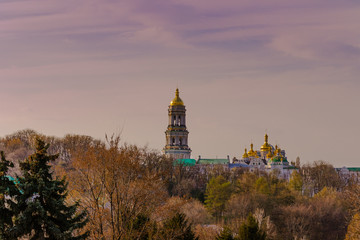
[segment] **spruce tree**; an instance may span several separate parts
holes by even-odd
[[[231,195],[232,191],[232,187],[230,182],[226,181],[226,180],[223,176],[219,175],[220,176],[211,178],[206,187],[205,200],[205,206],[210,213],[214,216],[215,216],[217,221],[221,218],[222,215],[225,208],[225,203],[227,202]]]
[[[47,150],[50,146],[40,139],[36,139],[36,149],[35,153],[29,156],[25,161],[20,163],[21,172],[23,176],[18,178],[19,182],[19,187],[22,192],[17,198],[18,206],[18,213],[16,217],[14,231],[17,237],[26,237],[31,240],[46,239],[58,240],[77,239],[85,239],[88,234],[86,233],[75,236],[74,231],[81,229],[86,223],[86,212],[77,213],[78,203],[68,206],[65,202],[67,195],[67,182],[63,179],[53,178],[49,162],[54,161],[59,155],[48,155]]]
[[[188,222],[185,215],[181,213],[176,213],[173,217],[165,221],[163,225],[163,229],[160,232],[160,233],[159,239],[163,239],[182,240],[198,240],[198,239],[192,230],[192,224]]]
[[[246,222],[243,223],[240,228],[239,235],[239,240],[265,240],[266,238],[266,234],[260,229],[256,220],[254,216],[250,213],[247,218]]]
[[[221,232],[220,232],[216,238],[216,240],[234,240],[233,234],[230,228],[225,226]]]
[[[14,210],[16,209],[16,205],[14,201],[14,197],[19,194],[19,192],[16,187],[14,182],[12,181],[11,177],[7,176],[9,168],[14,166],[12,162],[6,160],[5,156],[3,151],[1,151],[0,170],[0,239],[12,239],[10,231],[13,226],[13,222]]]

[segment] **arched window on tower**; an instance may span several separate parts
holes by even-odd
[[[175,138],[173,136],[172,141],[172,145],[176,144],[175,143]]]
[[[173,116],[173,120],[172,125],[176,125],[176,116]]]
[[[182,145],[182,138],[180,138],[179,141],[179,145]]]

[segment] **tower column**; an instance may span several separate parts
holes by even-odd
[[[172,157],[176,159],[183,159],[190,158],[191,150],[188,145],[188,135],[189,133],[186,127],[186,111],[185,106],[183,102],[179,96],[179,90],[176,88],[175,97],[171,102],[169,106],[168,111],[169,122],[166,132],[165,130],[166,140],[166,144],[163,151],[168,157]]]

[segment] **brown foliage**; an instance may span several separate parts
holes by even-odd
[[[277,227],[279,235],[286,239],[299,239],[306,238],[312,240],[322,239],[335,240],[344,238],[347,224],[347,212],[336,191],[325,189],[313,198],[300,204],[280,207],[273,216],[273,220],[275,220],[275,224]]]
[[[303,177],[303,181],[305,193],[309,196],[312,196],[320,191],[325,187],[330,187],[334,188],[338,190],[342,189],[344,187],[344,183],[336,171],[333,166],[323,161],[316,161],[312,164],[308,164],[304,165],[301,169],[301,173]]]
[[[216,225],[196,225],[195,229],[195,233],[199,238],[199,240],[205,240],[216,239],[216,237],[219,233],[221,231],[221,227],[220,227]]]
[[[151,165],[153,160],[165,160],[159,156],[149,152],[145,149],[130,145],[119,146],[119,137],[113,137],[108,141],[109,147],[102,143],[93,144],[77,151],[72,162],[71,183],[72,195],[76,197],[81,197],[82,206],[89,211],[90,219],[88,227],[94,239],[106,238],[119,239],[130,237],[135,232],[132,223],[139,216],[149,216],[155,208],[163,202],[166,197],[166,193],[162,179],[160,168]]]

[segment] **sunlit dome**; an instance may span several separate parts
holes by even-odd
[[[184,104],[180,97],[179,96],[179,91],[177,87],[176,91],[175,98],[171,101],[170,106],[183,106]]]
[[[265,137],[265,141],[263,145],[262,145],[260,150],[263,152],[264,151],[271,151],[271,149],[272,149],[270,144],[268,142],[268,136],[266,133]]]

